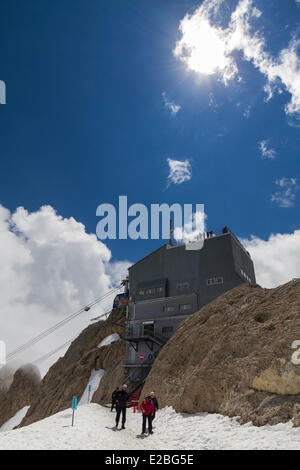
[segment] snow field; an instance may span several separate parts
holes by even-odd
[[[140,412],[134,414],[132,409],[128,409],[127,414],[126,430],[115,430],[115,412],[110,412],[110,409],[96,404],[80,405],[75,413],[74,427],[71,426],[72,416],[72,410],[68,409],[34,424],[15,430],[0,433],[0,450],[9,449],[15,450],[62,449],[150,450],[243,449],[300,449],[300,428],[293,428],[291,422],[274,426],[255,427],[250,423],[241,426],[236,420],[216,414],[199,413],[194,415],[178,414],[170,406],[159,411],[154,422],[154,434],[141,438],[142,417]]]

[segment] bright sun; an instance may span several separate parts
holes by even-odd
[[[186,63],[189,69],[193,70],[193,71],[209,75],[225,69],[229,66],[231,62],[230,58],[226,54],[226,46],[225,42],[221,37],[221,32],[211,26],[208,20],[204,19],[199,20],[198,17],[195,21],[191,16],[181,23],[180,28],[182,35],[181,40],[177,42],[176,47],[174,52],[176,56]]]
[[[186,15],[180,24],[179,29],[181,33],[181,39],[177,41],[176,46],[173,52],[176,57],[186,64],[189,69],[197,73],[209,75],[219,73],[226,84],[229,79],[232,79],[237,72],[237,66],[231,54],[232,50],[228,42],[228,30],[212,25],[201,7],[197,12],[192,15]]]

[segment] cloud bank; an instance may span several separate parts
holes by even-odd
[[[241,240],[245,247],[250,253],[254,263],[257,283],[266,288],[272,288],[287,282],[294,278],[300,278],[300,229],[293,232],[295,233],[277,234],[272,234],[267,241],[253,235],[250,239]]]
[[[41,332],[105,293],[117,285],[129,266],[128,262],[111,262],[111,251],[94,235],[86,233],[84,225],[71,218],[67,219],[58,215],[51,206],[43,206],[38,211],[30,213],[21,206],[12,214],[0,204],[0,257],[1,261],[0,280],[0,339],[5,341],[9,352]],[[108,310],[111,306],[112,296],[103,305],[101,304],[36,345],[19,357],[21,361],[33,360],[59,346],[76,335],[89,324],[89,319]],[[58,356],[54,356],[50,363],[56,360]]]

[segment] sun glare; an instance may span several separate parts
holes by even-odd
[[[225,42],[221,36],[221,32],[217,29],[211,26],[208,20],[196,18],[196,21],[191,17],[184,19],[180,26],[182,36],[181,40],[177,42],[176,47],[174,52],[177,57],[184,61],[190,70],[209,75],[225,69],[230,65],[230,58],[226,54],[226,47]]]
[[[194,71],[206,74],[214,74],[218,69],[222,69],[226,68],[228,60],[225,55],[225,45],[217,33],[216,29],[211,27],[208,21],[203,20],[200,25],[188,25],[183,32],[183,38],[186,43],[190,54],[186,57],[186,61],[189,68]]]

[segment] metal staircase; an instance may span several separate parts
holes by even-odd
[[[125,330],[125,334],[123,338],[125,341],[137,343],[141,341],[155,343],[161,347],[167,342],[167,338],[163,337],[155,332],[153,324],[147,324],[139,323],[141,324],[127,325]],[[149,349],[153,350],[153,347]]]

